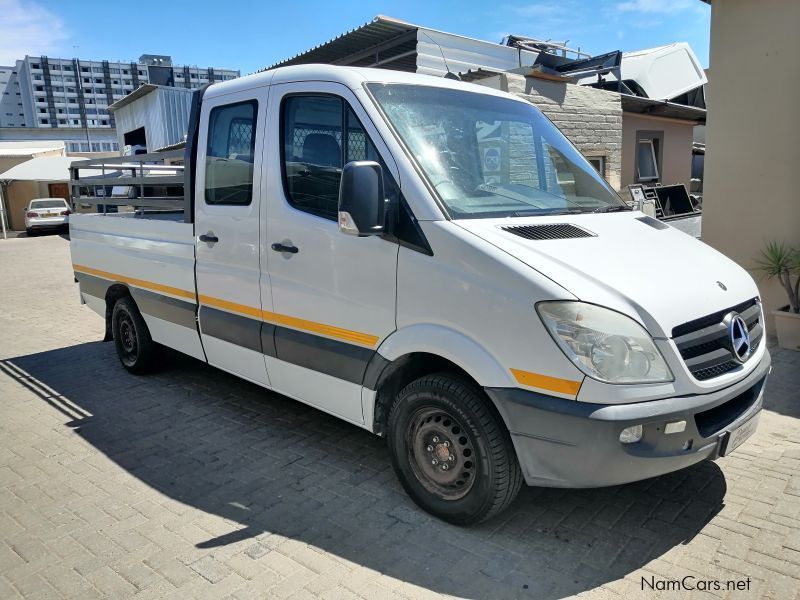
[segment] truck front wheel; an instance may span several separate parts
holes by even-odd
[[[401,390],[390,410],[387,436],[394,468],[406,492],[421,508],[446,521],[461,525],[475,524],[488,519],[505,509],[515,498],[521,486],[522,476],[508,432],[481,389],[472,382],[447,373],[423,376]]]
[[[136,374],[144,374],[152,371],[156,363],[157,346],[153,341],[146,324],[132,298],[126,296],[118,299],[115,304],[112,313],[112,332],[118,356],[124,367],[130,372]]]

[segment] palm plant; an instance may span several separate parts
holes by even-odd
[[[761,253],[760,259],[756,261],[759,269],[767,279],[777,278],[787,293],[789,300],[789,311],[795,313],[800,313],[800,249],[790,247],[783,242],[773,242],[768,243]]]

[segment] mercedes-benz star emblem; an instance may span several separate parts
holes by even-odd
[[[750,335],[745,321],[738,313],[731,313],[729,316],[727,329],[732,352],[734,357],[739,363],[743,363],[747,361],[750,355],[752,349]]]

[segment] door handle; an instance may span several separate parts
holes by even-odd
[[[295,246],[291,245],[287,245],[280,243],[272,243],[271,248],[275,251],[285,253],[297,254],[300,250]]]
[[[199,237],[199,241],[207,243],[217,243],[220,239],[210,231],[206,234],[201,234]]]

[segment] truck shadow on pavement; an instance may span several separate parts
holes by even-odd
[[[0,361],[0,369],[64,415],[66,425],[133,476],[172,499],[241,524],[245,528],[196,544],[212,552],[237,541],[251,558],[270,551],[270,532],[290,537],[392,577],[438,592],[472,598],[524,597],[553,599],[587,590],[622,577],[694,537],[722,508],[727,485],[720,467],[708,461],[676,473],[633,484],[602,489],[570,490],[524,488],[510,510],[489,522],[473,528],[457,528],[430,517],[410,501],[395,478],[383,440],[321,412],[185,357],[174,357],[160,374],[137,378],[122,370],[112,345],[95,342]]]

